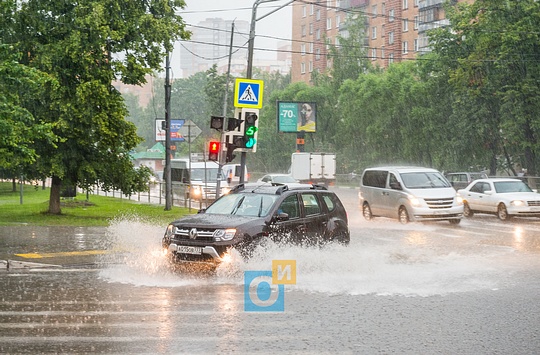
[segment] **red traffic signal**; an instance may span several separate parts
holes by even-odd
[[[220,142],[216,141],[211,141],[209,144],[209,154],[208,159],[212,161],[218,161],[219,157],[220,146]]]

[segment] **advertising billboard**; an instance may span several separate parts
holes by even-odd
[[[277,106],[278,132],[283,132],[296,133],[301,132],[316,133],[316,120],[317,116],[316,111],[316,102],[290,102],[278,101]]]

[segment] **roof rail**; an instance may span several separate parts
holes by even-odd
[[[245,189],[245,184],[243,183],[241,184],[235,185],[231,190],[231,192],[236,192],[241,191]]]
[[[277,188],[276,193],[276,195],[280,195],[289,190],[288,186],[286,185],[281,185]]]
[[[317,190],[328,190],[328,188],[326,186],[317,184],[312,184],[312,189]]]

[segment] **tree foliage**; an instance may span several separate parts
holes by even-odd
[[[2,32],[2,41],[11,44],[17,53],[21,54],[20,63],[50,75],[58,84],[50,96],[42,100],[26,95],[24,107],[31,113],[38,124],[51,126],[58,139],[54,146],[45,139],[37,138],[33,147],[39,157],[32,170],[36,176],[53,176],[49,209],[49,213],[60,213],[60,187],[64,184],[86,187],[99,182],[106,189],[119,187],[126,195],[136,191],[141,185],[139,180],[147,177],[148,172],[134,170],[129,153],[140,141],[134,125],[125,119],[128,114],[122,97],[112,85],[113,80],[118,79],[127,84],[145,83],[145,76],[160,68],[166,50],[171,50],[174,40],[188,36],[181,18],[174,12],[185,5],[183,0],[152,0],[148,2],[112,0],[82,0],[77,2],[29,0],[18,4],[9,14],[9,31]]]

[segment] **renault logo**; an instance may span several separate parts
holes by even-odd
[[[197,230],[196,228],[192,228],[189,232],[189,235],[190,239],[196,239],[198,234]]]

